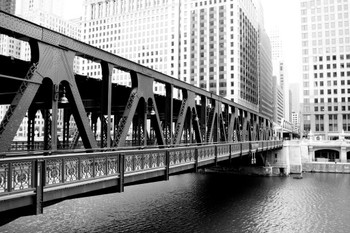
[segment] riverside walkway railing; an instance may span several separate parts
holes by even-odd
[[[26,206],[32,206],[36,214],[42,213],[44,202],[60,199],[106,188],[115,187],[116,192],[123,192],[125,184],[131,183],[157,177],[168,180],[169,175],[187,170],[196,171],[199,167],[260,151],[277,149],[283,146],[283,141],[261,141],[257,142],[243,142],[197,146],[180,147],[159,149],[129,150],[85,153],[75,153],[71,154],[10,157],[0,159],[0,212]]]

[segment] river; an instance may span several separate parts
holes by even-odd
[[[238,176],[227,174],[214,174],[193,173],[171,176],[169,181],[164,181],[125,187],[125,193],[114,193],[67,200],[44,208],[44,215],[22,217],[0,227],[0,232],[62,232],[66,233],[71,232],[221,232],[345,232],[349,232],[350,226],[350,174],[328,174],[324,173],[303,174],[304,179],[294,179],[290,177],[256,177]]]

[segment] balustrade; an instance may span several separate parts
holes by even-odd
[[[124,174],[131,176],[135,174],[145,173],[163,170],[166,181],[173,168],[184,166],[191,166],[186,169],[192,169],[197,170],[198,167],[209,163],[217,162],[218,158],[229,157],[230,160],[233,155],[241,154],[239,155],[247,154],[252,150],[269,150],[282,146],[282,141],[260,141],[258,142],[242,142],[223,144],[215,144],[199,146],[178,147],[172,148],[146,150],[131,150],[73,154],[61,155],[40,156],[5,158],[0,161],[0,198],[4,196],[24,192],[29,192],[36,197],[35,206],[37,213],[40,213],[43,198],[46,190],[52,187],[64,188],[65,185],[80,184],[83,182],[92,180],[97,181],[107,177],[115,177],[118,181],[119,191],[123,192],[124,182]]]

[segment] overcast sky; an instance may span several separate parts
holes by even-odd
[[[301,78],[301,51],[300,28],[300,12],[299,8],[300,0],[261,0],[264,9],[265,23],[265,28],[278,27],[281,33],[282,40],[284,45],[284,52],[287,69],[287,82],[291,83],[294,82],[300,82]],[[65,16],[67,19],[72,18],[77,18],[83,14],[83,9],[82,5],[84,0],[64,0],[65,4]]]
[[[284,55],[287,67],[287,78],[289,83],[297,82],[301,82],[301,53],[300,16],[300,12],[299,8],[300,2],[299,0],[261,0],[264,9],[265,27],[266,29],[276,26],[279,28],[284,46]]]

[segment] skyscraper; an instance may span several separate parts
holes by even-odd
[[[349,21],[349,4],[347,0],[322,0],[311,1],[301,0],[302,65],[303,79],[303,114],[302,121],[303,133],[306,134],[311,132],[323,139],[337,139],[343,129],[346,135],[350,135],[350,44]]]
[[[219,0],[209,0],[205,1],[197,0],[169,0],[157,1],[151,0],[113,1],[85,0],[84,4],[83,31],[83,40],[87,43],[144,65],[232,100],[259,112],[259,94],[267,94],[259,91],[259,72],[262,71],[266,75],[269,69],[260,69],[259,65],[271,65],[267,62],[260,63],[260,58],[268,58],[269,48],[262,48],[266,43],[260,43],[259,29],[264,30],[258,19],[261,14],[261,8],[258,0],[241,0],[237,1]],[[101,77],[100,65],[85,61],[81,73],[94,77]],[[127,85],[131,82],[127,75],[115,72],[113,78],[116,82]],[[163,91],[161,86],[154,91]],[[261,49],[265,50],[260,54]]]
[[[278,85],[282,91],[283,106],[282,111],[283,117],[281,117],[289,121],[289,93],[286,80],[286,65],[284,59],[283,45],[279,29],[275,26],[267,32],[270,38],[272,50],[273,75],[276,76],[277,80],[277,84],[275,85]],[[280,123],[281,118],[278,118],[278,123]]]
[[[16,0],[4,0],[0,1],[0,10],[4,11],[11,14],[15,14],[16,4]]]
[[[85,11],[82,24],[83,28],[83,41],[99,48],[128,59],[134,61],[171,76],[178,77],[179,51],[180,38],[179,27],[179,13],[180,1],[176,0],[156,1],[143,0],[131,1],[113,1],[85,0],[84,7]],[[100,66],[87,61],[83,61],[83,66],[82,73],[91,77],[101,77],[101,71]],[[113,79],[117,82],[124,85],[130,85],[131,81],[127,74],[117,72],[113,75]]]

